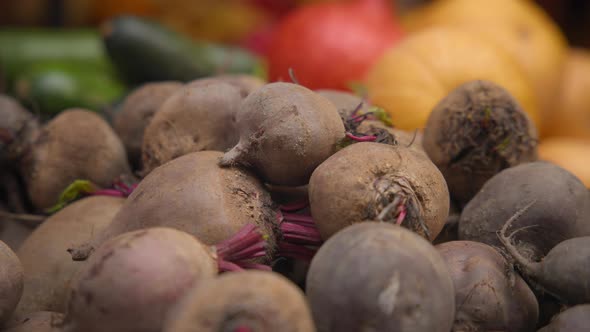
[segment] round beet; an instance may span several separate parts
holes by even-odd
[[[275,273],[258,271],[241,272],[225,274],[217,278],[201,283],[188,294],[171,314],[164,332],[218,332],[222,331],[243,332],[272,332],[276,331],[293,332],[314,332],[315,330],[309,309],[303,294],[296,286],[283,277]]]
[[[313,315],[318,331],[412,331],[449,332],[453,324],[455,309],[455,299],[452,279],[444,261],[430,243],[414,233],[403,228],[385,223],[365,222],[350,226],[330,238],[320,249],[312,261],[307,279],[306,291]]]
[[[72,261],[67,251],[72,245],[90,241],[94,235],[100,232],[108,226],[125,201],[124,198],[101,196],[91,196],[75,202],[46,219],[25,241],[17,252],[24,269],[24,292],[16,311],[19,316],[38,311],[48,311],[65,312],[66,306],[67,288],[75,274],[84,263]]]
[[[189,234],[169,228],[150,228],[120,235],[108,241],[95,252],[86,263],[70,286],[68,309],[64,323],[64,331],[104,332],[160,332],[168,312],[187,291],[202,281],[214,277],[218,270],[217,261],[209,247],[201,243]]]
[[[471,81],[459,86],[435,106],[428,119],[424,133],[423,146],[428,155],[441,171],[446,179],[452,197],[460,206],[464,206],[481,188],[487,180],[502,170],[526,162],[537,160],[537,133],[533,123],[507,90],[489,81]]]
[[[171,160],[191,152],[207,150],[224,151],[235,145],[238,141],[238,134],[236,128],[236,114],[242,101],[242,97],[238,88],[221,81],[201,86],[186,86],[175,93],[162,104],[145,130],[143,139],[142,152],[143,174],[147,174],[157,167]]]
[[[565,310],[553,318],[550,324],[539,330],[538,332],[563,332],[586,331],[590,325],[590,304],[585,304],[583,305],[578,305]]]
[[[239,90],[242,97],[244,98],[252,92],[261,87],[267,82],[255,76],[244,74],[223,74],[219,75],[210,77],[202,78],[187,83],[188,86],[193,87],[200,87],[212,84],[220,83],[225,83],[233,86]]]
[[[27,185],[29,195],[34,205],[39,209],[45,209],[49,208],[57,203],[61,192],[76,179],[85,179],[105,188],[111,187],[114,180],[124,175],[130,174],[130,169],[124,147],[120,140],[107,122],[94,112],[78,109],[70,109],[62,112],[45,125],[33,138],[31,144],[21,161],[21,171]]]
[[[527,213],[513,223],[509,232],[521,229],[514,237],[520,252],[526,257],[536,261],[543,257],[558,243],[571,238],[590,235],[590,195],[587,188],[572,174],[560,167],[551,163],[538,161],[509,168],[492,177],[482,188],[480,192],[469,202],[462,212],[459,223],[459,239],[480,242],[493,246],[503,247],[496,233],[513,214],[532,201],[536,202]]]
[[[322,162],[335,152],[339,141],[344,137],[344,126],[335,106],[328,100],[320,95],[304,87],[289,83],[270,83],[253,92],[245,99],[237,116],[237,127],[240,139],[237,145],[223,156],[220,163],[222,166],[243,165],[254,169],[265,181],[273,184],[294,186],[306,184],[313,170]]]
[[[509,268],[508,263],[501,254],[491,247],[480,243],[468,241],[451,241],[435,247],[446,262],[454,283],[456,311],[453,331],[534,331],[539,315],[539,307],[534,294],[522,278]]]
[[[59,326],[63,320],[63,314],[55,312],[42,311],[25,315],[20,318],[10,327],[1,332],[62,332],[62,330]]]
[[[274,227],[276,219],[276,212],[269,194],[257,178],[240,168],[221,168],[216,164],[223,153],[212,151],[203,151],[188,154],[173,160],[156,169],[140,182],[109,226],[92,240],[89,245],[73,250],[74,258],[83,259],[92,250],[111,237],[127,232],[157,226],[176,228],[191,234],[207,245],[213,245],[230,237],[247,225],[255,225],[261,233],[267,237],[270,253],[274,247]]]
[[[17,256],[7,245],[0,241],[0,327],[11,316],[21,297],[23,290],[23,268]]]
[[[558,244],[539,262],[532,261],[520,252],[518,248],[513,243],[512,238],[517,229],[510,235],[506,234],[507,229],[528,210],[536,204],[536,202],[528,205],[516,213],[508,220],[499,233],[500,240],[506,249],[514,259],[523,273],[537,283],[540,288],[564,302],[571,304],[577,304],[590,303],[590,269],[590,236],[581,237],[568,239]]]
[[[443,228],[449,211],[449,195],[443,176],[424,153],[406,147],[364,142],[353,144],[339,151],[324,162],[314,171],[309,183],[309,193],[312,215],[322,236],[325,240],[343,228],[354,223],[369,220],[378,220],[401,225],[412,230],[428,239],[433,240]]]
[[[183,84],[179,82],[170,81],[147,83],[137,88],[126,97],[120,109],[115,115],[113,123],[113,127],[115,131],[121,139],[127,151],[130,161],[136,168],[140,167],[141,149],[145,129],[158,109],[173,93],[182,88]]]

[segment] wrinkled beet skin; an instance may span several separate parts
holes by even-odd
[[[23,268],[17,256],[7,245],[0,241],[0,327],[9,318],[15,309],[23,291]]]
[[[86,263],[70,286],[68,309],[64,323],[64,332],[161,332],[167,312],[180,300],[185,293],[199,282],[216,276],[218,271],[216,259],[210,249],[188,234],[180,231],[168,228],[150,228],[120,235],[108,241],[95,252]]]
[[[314,169],[322,162],[335,152],[339,141],[345,137],[344,126],[335,106],[327,99],[309,89],[295,84],[278,82],[269,84],[253,92],[245,99],[237,116],[237,126],[240,138],[238,144],[225,154],[220,163],[224,166],[242,165],[251,168],[266,182],[277,185],[297,186],[306,184]]]
[[[258,271],[248,271],[237,273],[228,273],[202,283],[188,294],[169,316],[164,332],[203,332],[236,331],[238,327],[248,328],[248,331],[265,332],[281,331],[286,332],[315,332],[311,314],[303,294],[298,288],[283,277],[275,273]]]
[[[455,305],[453,283],[444,261],[432,246],[426,240],[403,228],[384,223],[365,222],[350,226],[329,239],[320,249],[312,261],[307,280],[306,291],[318,332],[339,331],[414,331],[449,332],[453,324]]]
[[[514,237],[521,253],[528,258],[537,260],[546,255],[555,245],[569,238],[590,235],[590,199],[588,190],[574,175],[551,163],[540,161],[521,165],[504,170],[488,181],[477,195],[467,205],[462,213],[459,224],[459,239],[480,242],[493,246],[503,247],[496,233],[514,213],[532,201],[536,201],[526,214],[517,219],[509,229],[508,233],[527,226],[535,226],[519,231]]]
[[[259,181],[249,173],[237,168],[222,168],[217,165],[218,159],[222,156],[222,152],[208,151],[187,154],[156,169],[141,181],[109,226],[92,240],[90,246],[96,248],[107,239],[126,232],[152,227],[161,226],[174,228],[190,233],[207,245],[214,245],[232,236],[247,224],[256,224],[262,233],[269,236],[268,241],[272,253],[274,241],[273,227],[276,217],[270,195]]]
[[[448,191],[442,175],[424,154],[413,149],[376,143],[356,143],[339,151],[319,166],[312,175],[309,187],[311,211],[324,241],[341,229],[353,223],[376,218],[380,211],[369,210],[379,196],[374,186],[376,180],[393,176],[396,180],[403,179],[409,183],[422,209],[422,219],[429,229],[431,241],[440,233],[447,218],[450,204]],[[417,226],[416,221],[408,215],[402,225],[408,227],[426,237],[425,233]]]
[[[34,205],[39,209],[46,209],[56,204],[62,191],[76,179],[86,179],[103,188],[108,188],[112,186],[112,182],[121,176],[131,174],[124,146],[107,122],[94,112],[80,109],[70,109],[62,112],[45,125],[34,138],[30,149],[21,162],[21,171],[27,185],[29,195]]]
[[[17,252],[23,266],[25,274],[24,285],[24,292],[15,314],[19,316],[38,311],[46,311],[65,312],[66,306],[67,287],[83,263],[72,261],[67,251],[73,244],[90,241],[94,235],[98,233],[108,226],[125,201],[125,198],[102,196],[91,196],[75,202],[46,219],[25,241]]]
[[[583,305],[578,305],[570,308],[564,311],[553,318],[550,324],[542,328],[537,332],[562,332],[585,331],[590,325],[590,304]]]
[[[453,331],[496,331],[519,332],[534,331],[539,314],[538,304],[534,294],[522,278],[509,268],[508,263],[501,254],[491,247],[481,243],[466,241],[453,241],[436,246],[436,248],[448,265],[454,283],[455,293],[456,313]]]
[[[429,116],[424,133],[423,146],[429,157],[439,168],[447,181],[451,195],[461,208],[466,205],[490,178],[502,170],[520,164],[537,160],[537,131],[533,123],[508,91],[492,82],[479,80],[465,83],[459,86],[437,104]]]
[[[137,88],[126,97],[120,111],[115,114],[113,125],[114,130],[118,134],[126,148],[130,162],[135,168],[139,168],[141,157],[141,149],[144,131],[155,113],[162,104],[175,92],[181,88],[183,84],[179,82],[169,81],[159,82],[147,83]]]
[[[236,128],[236,115],[243,99],[238,88],[226,83],[217,82],[202,86],[186,86],[175,93],[163,103],[145,129],[142,148],[143,175],[147,174],[159,166],[176,158],[192,152],[209,150],[224,151],[234,146],[238,141],[238,134]]]

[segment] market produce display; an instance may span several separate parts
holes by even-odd
[[[557,24],[533,0],[284,0],[198,0],[66,1],[57,10],[61,27],[1,27],[5,15],[0,15],[0,332],[577,332],[590,327],[590,51],[569,44]],[[38,18],[51,5],[29,8]]]

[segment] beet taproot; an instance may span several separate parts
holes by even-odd
[[[496,234],[514,213],[532,201],[537,201],[526,214],[522,216],[512,224],[508,231],[521,230],[513,237],[519,251],[526,257],[535,261],[539,260],[560,242],[572,238],[590,235],[590,193],[577,177],[558,166],[548,162],[539,161],[520,165],[503,170],[488,181],[479,192],[466,206],[462,212],[459,223],[459,239],[479,242],[502,248],[503,246]]]
[[[506,233],[508,228],[517,220],[538,203],[533,201],[515,213],[505,224],[499,232],[499,239],[512,257],[523,274],[535,281],[537,287],[554,296],[563,302],[570,304],[579,304],[590,303],[590,285],[588,281],[590,277],[590,236],[571,238],[559,243],[554,247],[539,261],[533,261],[521,253],[519,249],[513,242],[512,238],[519,229],[514,230],[510,235]]]
[[[237,127],[239,134],[239,142],[223,156],[219,165],[226,166],[242,165],[252,169],[266,182],[273,184],[295,186],[306,184],[314,169],[336,151],[337,145],[344,136],[344,126],[336,108],[329,100],[306,88],[296,84],[279,82],[268,84],[253,92],[245,99],[237,116]]]

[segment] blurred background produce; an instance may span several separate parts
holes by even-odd
[[[590,98],[586,92],[590,86],[590,52],[583,48],[590,46],[590,2],[581,0],[223,0],[5,0],[0,5],[0,88],[19,99],[24,105],[46,116],[71,107],[84,107],[97,111],[116,112],[117,104],[132,87],[148,81],[169,80],[186,81],[215,74],[232,73],[254,74],[269,81],[294,79],[308,88],[351,90],[385,110],[392,118],[393,125],[405,129],[422,129],[431,110],[438,101],[458,85],[474,79],[487,79],[502,85],[512,93],[535,123],[542,139],[549,137],[575,138],[577,145],[585,146],[590,138]],[[562,165],[569,165],[570,153],[560,155]],[[567,147],[569,139],[559,143]]]

